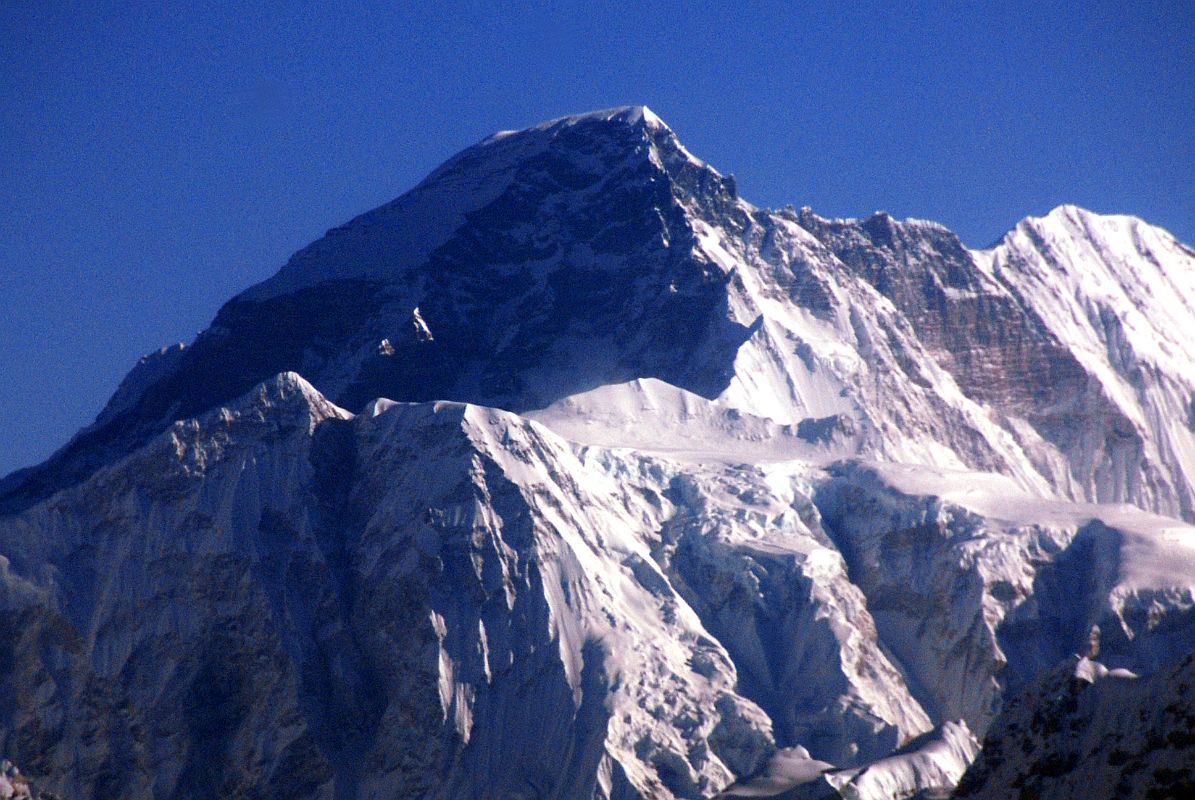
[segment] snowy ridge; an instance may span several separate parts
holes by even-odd
[[[850,418],[836,415],[781,425],[766,417],[752,415],[717,400],[710,400],[654,379],[649,378],[605,386],[565,398],[544,409],[527,412],[523,416],[542,423],[573,442],[611,447],[625,447],[682,460],[747,462],[797,460],[819,463],[856,452],[858,435]]]

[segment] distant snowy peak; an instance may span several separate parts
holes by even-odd
[[[1095,212],[1073,204],[1061,204],[1042,216],[1029,216],[1020,221],[1005,238],[1025,229],[1032,229],[1045,236],[1059,239],[1088,240],[1105,251],[1116,251],[1131,241],[1137,254],[1145,256],[1153,249],[1181,249],[1192,255],[1191,250],[1183,245],[1169,232],[1132,215]]]
[[[1192,519],[1195,512],[1195,337],[1190,336],[1195,313],[1195,253],[1169,233],[1132,216],[1096,214],[1070,205],[1059,207],[1043,217],[1023,220],[992,249],[975,253],[977,262],[1033,315],[1053,338],[1064,344],[1087,378],[1087,386],[1074,395],[1090,399],[1072,410],[1081,419],[1117,420],[1094,445],[1096,451],[1140,454],[1141,475],[1124,474],[1140,488],[1128,490],[1129,500],[1161,512]],[[1102,500],[1126,497],[1097,479],[1086,496]],[[1094,440],[1092,423],[1071,422],[1069,428]]]
[[[1069,341],[1078,333],[1081,342],[1094,328],[1103,349],[1131,346],[1135,356],[1164,367],[1190,364],[1195,355],[1195,340],[1187,334],[1195,314],[1195,253],[1168,232],[1131,216],[1097,214],[1066,204],[1041,217],[1024,219],[995,248],[978,254],[1002,281],[1037,306],[1050,326]],[[1111,352],[1112,358],[1131,355]],[[1111,341],[1123,335],[1123,342]]]
[[[1118,214],[1099,214],[1071,205],[1061,205],[1042,217],[1026,217],[985,253],[1034,250],[1066,267],[1102,268],[1111,272],[1126,282],[1145,280],[1150,284],[1162,281],[1170,283],[1187,304],[1195,300],[1195,278],[1187,268],[1195,259],[1195,252],[1167,231],[1134,216]]]

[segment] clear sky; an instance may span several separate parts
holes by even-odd
[[[987,246],[1020,218],[1069,201],[1098,211],[1134,213],[1195,243],[1195,4],[1189,0],[1119,2],[891,3],[552,3],[550,8],[515,2],[195,3],[42,1],[0,4],[0,474],[40,460],[91,420],[137,357],[165,344],[193,338],[227,298],[278,270],[290,253],[342,221],[403,193],[446,157],[492,132],[572,112],[639,102],[651,106],[696,154],[736,177],[743,196],[759,205],[809,205],[826,216],[855,216],[877,210],[944,221],[973,246]]]

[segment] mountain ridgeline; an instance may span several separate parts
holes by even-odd
[[[230,300],[197,339],[142,358],[94,421],[44,463],[0,480],[0,752],[61,797],[515,798],[906,797],[918,792],[997,796],[1028,785],[1042,797],[1079,797],[1091,780],[1119,779],[1115,753],[1141,767],[1121,783],[1140,792],[1193,780],[1186,675],[1195,646],[1195,344],[1195,251],[1135,217],[1098,215],[1069,205],[1021,222],[989,250],[970,250],[944,226],[921,220],[823,218],[806,209],[761,210],[739,196],[734,182],[694,156],[650,109],[628,106],[493,135],[449,160],[408,193],[333,230],[295,255],[275,276]],[[1088,689],[1067,713],[1095,729],[1076,747],[1056,731],[1023,735],[1022,726],[1072,681],[1078,655]],[[1157,730],[1153,740],[1115,721],[1136,708]],[[1168,715],[1146,714],[1150,685],[1171,696]]]

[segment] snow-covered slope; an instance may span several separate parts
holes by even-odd
[[[13,658],[0,678],[0,690],[25,699],[4,711],[0,742],[67,795],[193,796],[198,792],[423,796],[592,796],[703,797],[758,772],[796,746],[834,767],[823,780],[867,798],[940,785],[966,767],[955,726],[985,731],[1005,675],[1029,675],[1089,641],[1093,624],[1102,625],[1104,655],[1143,672],[1192,641],[1195,529],[1125,508],[1080,508],[1014,498],[998,478],[845,466],[824,471],[791,460],[750,465],[670,460],[629,450],[572,446],[541,426],[507,412],[453,403],[372,403],[356,418],[328,402],[299,376],[284,373],[225,408],[176,424],[135,453],[0,526],[5,568],[0,585]],[[1064,592],[1085,565],[1115,564],[1110,572],[1095,570],[1078,609]],[[910,740],[942,722],[946,738],[928,749]]]
[[[416,796],[437,786],[448,796],[571,796],[592,795],[600,771],[608,785],[658,786],[666,766],[671,781],[706,793],[755,768],[770,751],[769,721],[760,710],[734,694],[734,665],[657,572],[639,532],[645,510],[578,465],[564,443],[507,413],[463,405],[377,403],[352,422],[295,374],[283,374],[229,407],[175,426],[135,453],[3,528],[5,616],[22,621],[4,688],[44,686],[34,707],[7,708],[1,744],[30,756],[70,796],[328,795]],[[93,510],[86,518],[61,511],[82,503]]]
[[[704,796],[761,767],[774,748],[771,721],[755,703],[737,693],[735,664],[665,574],[652,551],[665,547],[662,519],[678,517],[673,503],[644,486],[631,493],[599,465],[579,462],[563,440],[509,413],[464,405],[375,403],[352,421],[295,374],[283,374],[227,408],[173,426],[149,445],[3,527],[5,615],[19,620],[4,689],[44,687],[35,706],[7,709],[0,744],[29,756],[68,795],[189,796],[202,792],[298,791],[411,796],[435,790],[450,796],[547,796],[618,795],[629,787],[648,796]],[[890,745],[927,724],[925,717],[891,702],[883,686],[862,684],[813,698],[825,704],[859,704],[861,731],[845,733],[835,713],[804,724],[828,726],[834,752],[848,752],[881,732]],[[800,590],[802,547],[773,548],[776,591]],[[682,561],[703,557],[732,580],[740,580],[734,566],[710,561],[709,543],[678,531]],[[840,588],[851,590],[829,550],[823,551]],[[882,660],[872,636],[854,644]],[[657,474],[663,467],[636,461],[637,468]],[[690,526],[717,511],[702,507]],[[788,524],[810,535],[791,511]],[[701,585],[706,603],[722,597]],[[84,505],[89,515],[62,513]]]
[[[1167,514],[1193,519],[1195,510],[1195,334],[1195,253],[1166,232],[1129,216],[1100,216],[1072,206],[1062,206],[1043,217],[1024,220],[993,249],[977,255],[981,265],[1044,324],[1083,368],[1086,382],[1052,408],[1033,409],[1028,416],[1043,436],[1055,444],[1068,463],[1067,494],[1103,501],[1127,500]]]
[[[508,797],[695,798],[715,795],[884,798],[949,791],[1012,696],[1031,697],[1039,676],[1096,647],[1107,666],[1148,677],[1195,649],[1195,529],[1178,518],[1195,519],[1195,349],[1183,332],[1195,314],[1195,255],[1167,234],[1130,217],[1103,217],[1069,207],[1023,222],[990,251],[972,251],[936,222],[821,218],[808,209],[761,210],[738,196],[734,181],[694,157],[650,110],[630,106],[496,134],[448,161],[408,194],[339,228],[297,254],[275,277],[231,300],[197,340],[143,358],[95,421],[44,464],[0,481],[0,654],[0,750],[66,796]]]

